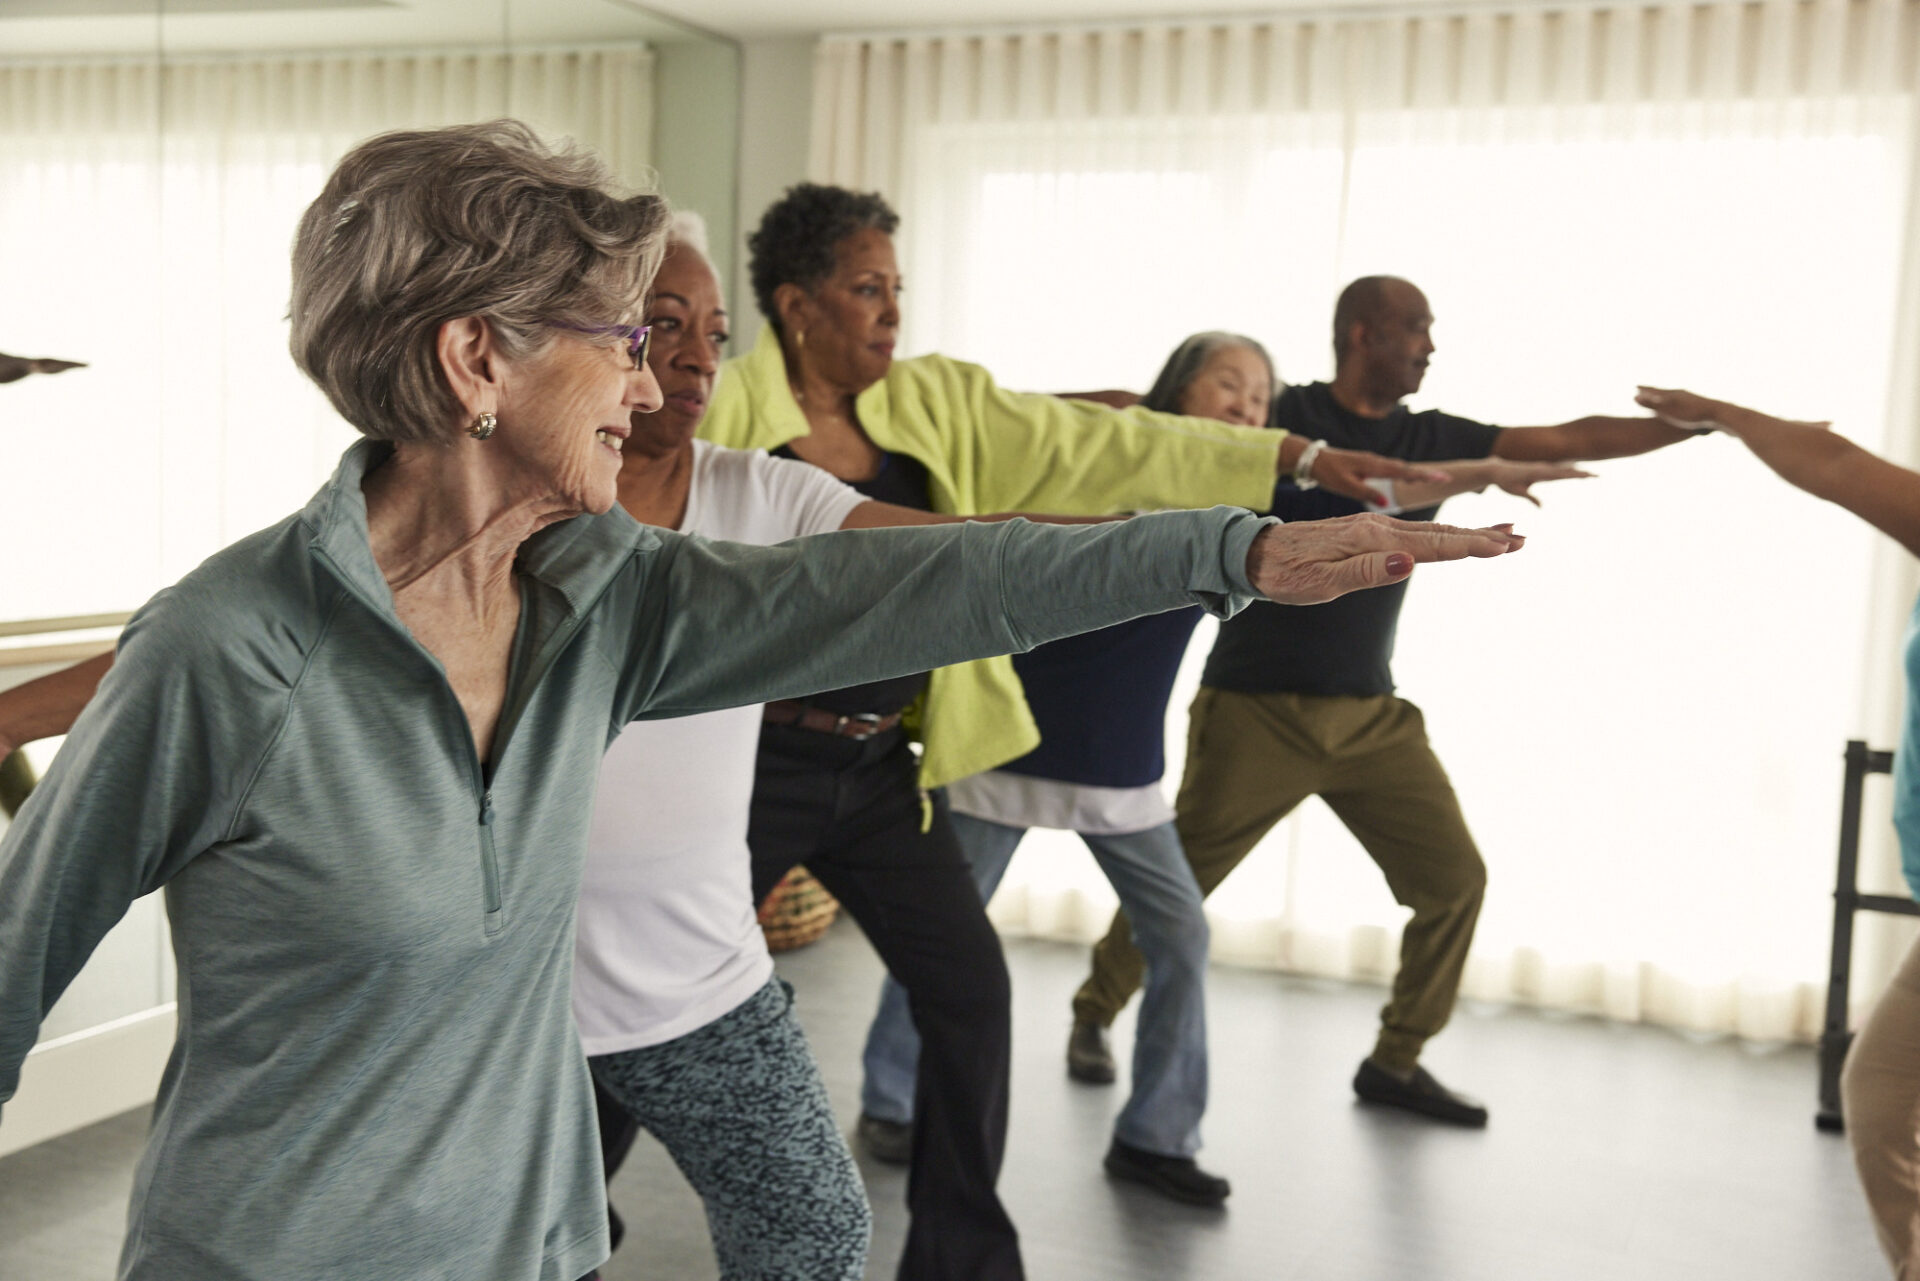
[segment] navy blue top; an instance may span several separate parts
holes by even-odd
[[[1053,642],[1012,658],[1043,739],[1040,746],[1026,756],[1000,767],[1008,772],[1075,784],[1109,787],[1136,787],[1158,782],[1164,774],[1165,712],[1177,671],[1202,611],[1192,608],[1143,617],[1113,627]]]

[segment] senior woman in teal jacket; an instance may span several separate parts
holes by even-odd
[[[303,512],[220,553],[139,611],[99,692],[0,847],[0,1101],[10,1097],[41,1018],[132,898],[164,887],[179,971],[180,1026],[133,1191],[122,1278],[402,1281],[441,1277],[574,1281],[606,1257],[606,1225],[590,1089],[568,1013],[572,929],[594,781],[604,747],[627,721],[760,701],[997,653],[1195,601],[1228,611],[1254,590],[1305,602],[1408,573],[1414,560],[1501,553],[1507,535],[1360,525],[1278,527],[1231,508],[1069,531],[1016,522],[835,535],[755,550],[647,530],[612,506],[630,414],[660,405],[634,316],[662,251],[667,211],[657,196],[617,197],[596,161],[545,149],[523,126],[502,122],[370,139],[342,160],[297,231],[291,313],[294,358],[365,436]]]

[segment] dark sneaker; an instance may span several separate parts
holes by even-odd
[[[1370,1058],[1363,1061],[1353,1081],[1354,1092],[1366,1102],[1409,1110],[1452,1124],[1468,1127],[1485,1127],[1489,1116],[1487,1108],[1475,1099],[1449,1090],[1422,1067],[1416,1066],[1411,1077],[1405,1081],[1378,1066]]]
[[[1109,1176],[1141,1184],[1173,1200],[1200,1206],[1220,1206],[1231,1193],[1229,1181],[1200,1169],[1192,1158],[1161,1155],[1133,1147],[1114,1139],[1102,1163]]]
[[[913,1126],[909,1123],[886,1120],[862,1113],[857,1123],[856,1136],[869,1155],[885,1164],[907,1165],[912,1157]]]
[[[1076,1020],[1073,1025],[1067,1049],[1068,1074],[1073,1079],[1090,1084],[1112,1084],[1116,1078],[1116,1065],[1109,1046],[1106,1030],[1098,1024]]]

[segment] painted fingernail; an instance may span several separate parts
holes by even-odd
[[[1391,576],[1397,577],[1407,575],[1413,570],[1414,561],[1410,555],[1403,553],[1394,553],[1389,556],[1386,564],[1388,572]]]

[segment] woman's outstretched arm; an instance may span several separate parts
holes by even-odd
[[[1283,525],[1223,506],[1075,527],[1039,525],[1021,520],[834,533],[761,549],[664,535],[662,549],[636,563],[635,595],[616,607],[629,617],[609,635],[624,653],[608,655],[624,675],[616,716],[662,717],[789,697],[1034,647],[1053,639],[1196,603],[1230,615],[1255,596],[1303,605],[1405,578],[1416,562],[1503,555],[1521,543],[1508,529],[1462,530],[1367,515]]]
[[[1741,440],[1764,463],[1795,487],[1844,507],[1897,541],[1915,556],[1920,556],[1920,474],[1882,459],[1830,430],[1830,423],[1785,420],[1727,402],[1715,400],[1682,390],[1642,387],[1637,400],[1678,427],[1717,426]]]

